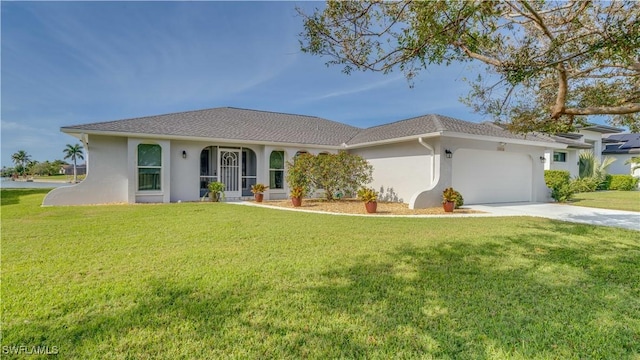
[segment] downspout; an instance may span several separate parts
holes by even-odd
[[[428,149],[431,153],[431,170],[432,184],[435,179],[435,149],[425,142],[424,142],[422,137],[418,137],[418,142],[424,147]]]

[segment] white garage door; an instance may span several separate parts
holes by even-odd
[[[452,160],[452,186],[462,194],[466,204],[497,203],[531,201],[532,185],[532,161],[530,156],[523,154],[498,151],[489,151],[465,149],[458,149],[454,154]]]

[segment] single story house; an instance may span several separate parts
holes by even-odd
[[[70,176],[74,175],[74,169],[73,165],[63,165],[60,170],[60,174]],[[76,175],[85,175],[86,173],[86,164],[78,164],[76,167]]]
[[[615,162],[611,164],[608,170],[609,174],[630,174],[637,177],[640,177],[640,168],[633,170],[632,164],[625,164],[633,157],[640,157],[640,133],[628,133],[626,134],[612,134],[607,136],[603,140],[605,146],[602,152],[603,156],[609,156],[615,158]]]
[[[567,149],[569,144],[556,141],[548,136],[514,134],[492,123],[473,123],[438,115],[426,115],[364,129],[317,117],[225,107],[63,127],[61,131],[79,139],[89,154],[86,179],[77,185],[55,189],[45,197],[43,205],[56,205],[196,201],[201,199],[210,181],[225,182],[227,199],[239,199],[251,197],[251,184],[264,183],[270,186],[264,199],[282,199],[288,197],[285,163],[301,151],[315,154],[345,151],[362,156],[374,167],[372,187],[382,191],[381,198],[408,203],[411,208],[439,206],[443,188],[452,186],[461,192],[467,204],[513,202],[545,201],[549,200],[549,191],[544,182],[544,169],[548,154]]]

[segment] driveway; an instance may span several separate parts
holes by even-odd
[[[640,231],[640,213],[638,212],[592,208],[553,203],[508,203],[506,204],[493,204],[469,205],[464,207],[489,213],[495,216],[533,216],[565,221],[588,224],[617,227]]]

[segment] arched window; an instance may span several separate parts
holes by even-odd
[[[284,189],[284,151],[272,151],[270,155],[269,167],[270,175],[270,183],[269,187],[272,189]]]
[[[161,190],[162,151],[161,146],[156,144],[139,144],[137,150],[138,186],[138,191],[157,191]]]

